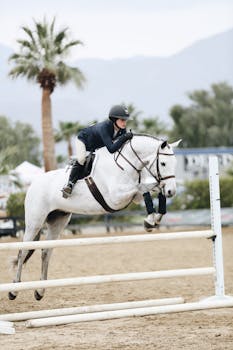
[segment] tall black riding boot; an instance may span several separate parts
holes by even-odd
[[[77,180],[82,179],[84,175],[83,173],[84,169],[84,165],[79,164],[77,160],[74,165],[73,163],[71,170],[68,183],[67,185],[63,187],[62,191],[64,199],[65,198],[67,198],[71,196],[73,188],[77,181]]]

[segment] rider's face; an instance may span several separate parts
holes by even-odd
[[[124,119],[117,119],[116,122],[117,127],[121,129],[125,129],[126,127],[126,123],[128,122]]]

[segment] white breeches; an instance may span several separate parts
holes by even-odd
[[[78,162],[82,165],[84,164],[86,156],[86,148],[85,144],[81,141],[82,140],[76,139],[76,143],[77,157]]]

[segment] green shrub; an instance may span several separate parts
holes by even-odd
[[[221,206],[224,207],[233,207],[233,194],[232,196],[233,188],[233,176],[228,176],[230,177],[227,177],[220,179],[220,192]]]
[[[7,201],[6,210],[8,216],[12,216],[23,217],[24,219],[24,208],[25,192],[19,192],[15,193],[11,193]]]
[[[171,210],[190,209],[201,209],[210,207],[209,186],[209,180],[194,180],[192,181],[188,181],[184,184],[185,190],[180,194],[176,195],[170,207]],[[220,178],[220,191],[221,207],[233,207],[233,198],[232,194],[233,184],[233,177],[228,176],[230,177]]]

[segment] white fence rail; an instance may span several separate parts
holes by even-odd
[[[87,238],[66,239],[60,240],[48,240],[32,242],[24,242],[2,243],[0,245],[0,250],[37,249],[51,248],[68,247],[81,246],[96,245],[100,245],[120,243],[148,242],[164,240],[188,239],[199,238],[210,238],[216,236],[212,230],[204,230],[202,231],[191,231],[172,233],[153,234],[135,235],[123,236],[109,237]]]

